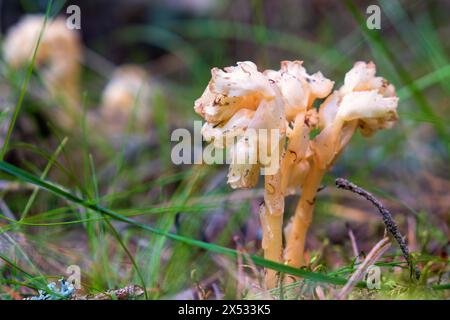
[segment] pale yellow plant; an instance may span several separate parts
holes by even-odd
[[[396,109],[398,102],[394,87],[383,78],[375,76],[375,65],[371,63],[357,62],[345,77],[344,85],[338,90],[331,93],[334,83],[319,72],[309,75],[300,61],[282,61],[280,70],[258,71],[256,65],[251,62],[241,62],[235,67],[229,67],[222,70],[216,68],[212,69],[212,78],[201,98],[196,101],[194,110],[206,120],[202,132],[203,136],[217,148],[229,147],[231,152],[253,156],[257,162],[243,164],[231,163],[228,176],[228,182],[232,188],[251,188],[257,184],[261,168],[268,164],[261,161],[261,146],[255,148],[245,133],[251,128],[260,129],[278,129],[282,134],[277,141],[269,140],[272,160],[277,159],[277,171],[265,175],[264,204],[259,208],[263,233],[262,245],[266,259],[296,267],[304,265],[304,249],[307,230],[311,222],[316,194],[323,176],[330,168],[358,127],[364,136],[369,136],[378,130],[391,127],[397,119]],[[285,230],[286,246],[283,255],[283,220],[285,196],[301,189],[301,196],[291,222]],[[266,270],[266,287],[271,288],[276,286],[279,280],[274,270]],[[310,135],[313,129],[321,130],[317,136],[311,139]],[[324,98],[324,102],[316,109],[313,102]]]

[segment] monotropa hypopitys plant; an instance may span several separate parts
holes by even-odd
[[[320,72],[309,74],[301,61],[283,61],[279,70],[259,71],[254,63],[246,61],[225,69],[212,68],[212,77],[202,96],[195,103],[194,110],[206,121],[202,129],[203,137],[218,149],[226,148],[231,159],[227,181],[232,188],[252,188],[257,184],[260,174],[264,175],[264,201],[260,208],[260,219],[263,232],[262,247],[266,259],[296,267],[305,266],[304,251],[306,234],[311,222],[317,191],[324,175],[331,167],[357,130],[364,136],[369,136],[381,129],[390,128],[398,118],[396,110],[398,103],[394,87],[381,77],[377,77],[374,63],[357,62],[346,75],[342,87],[333,91],[334,82],[328,79]],[[284,198],[299,190],[301,194],[298,204],[290,222],[283,232]],[[266,270],[265,283],[268,288],[274,288],[279,281],[277,273],[272,270]],[[325,99],[317,109],[313,104],[317,99]],[[247,134],[256,130],[264,134]],[[313,137],[312,130],[320,132]],[[275,130],[277,135],[270,134]]]

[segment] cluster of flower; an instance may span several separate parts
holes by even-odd
[[[217,148],[229,148],[232,157],[227,182],[234,188],[251,188],[257,184],[261,169],[267,166],[267,161],[261,161],[268,153],[276,163],[277,171],[265,176],[265,194],[260,213],[263,230],[263,246],[265,258],[298,267],[302,265],[305,235],[311,220],[317,190],[324,174],[332,165],[358,128],[363,136],[369,136],[378,130],[392,127],[398,117],[396,110],[398,102],[394,87],[381,77],[377,77],[374,63],[357,62],[345,76],[344,83],[338,90],[333,91],[334,81],[329,80],[320,72],[309,75],[300,61],[283,61],[279,70],[259,71],[253,62],[240,62],[235,66],[222,69],[212,68],[212,78],[203,94],[195,103],[194,109],[206,122],[202,129],[203,137]],[[282,226],[284,207],[284,196],[299,189],[303,190],[294,217],[286,229],[287,246],[283,256]],[[267,137],[264,143],[250,140],[246,132],[254,129],[277,130],[282,133],[276,141]],[[258,161],[244,164],[233,160],[243,154]],[[272,287],[277,283],[274,275],[268,272],[268,286]],[[251,135],[256,139],[260,139],[261,135]]]

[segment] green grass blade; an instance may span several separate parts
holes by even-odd
[[[140,270],[138,265],[135,260],[132,254],[122,239],[118,231],[117,231],[109,220],[109,219],[105,218],[104,220],[110,229],[113,234],[113,235],[123,249],[130,260],[134,268],[141,283],[144,293],[145,298],[148,299],[148,294],[144,278]]]

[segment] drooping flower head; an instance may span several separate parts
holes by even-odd
[[[284,205],[284,196],[301,187],[301,196],[286,236],[286,249],[284,253],[284,262],[295,267],[303,265],[304,244],[308,227],[311,222],[317,191],[324,175],[347,144],[358,127],[364,136],[372,135],[377,130],[390,127],[398,119],[396,110],[398,102],[394,87],[383,78],[374,76],[376,72],[374,63],[357,62],[345,77],[344,86],[330,94],[334,83],[319,72],[309,75],[303,67],[301,61],[282,61],[280,70],[267,70],[261,73],[252,62],[242,62],[233,67],[212,70],[212,78],[202,97],[195,102],[195,109],[206,121],[202,130],[203,136],[217,148],[231,147],[231,153],[234,157],[229,169],[228,182],[233,188],[250,188],[258,182],[259,168],[265,166],[261,151],[269,149],[269,156],[282,155],[275,161],[279,166],[275,172],[266,176],[264,186],[264,201],[259,211],[263,233],[262,246],[265,258],[274,261],[283,262],[283,241],[282,232]],[[266,139],[265,143],[261,144],[262,137],[247,134],[252,129],[264,130],[277,129],[283,132],[282,139]],[[271,289],[278,284],[277,274],[266,269],[266,285]],[[317,111],[314,102],[320,98],[326,98]],[[241,163],[235,159],[240,156],[254,161]],[[315,128],[320,132],[315,137],[312,133]],[[255,148],[254,140],[258,142]]]

